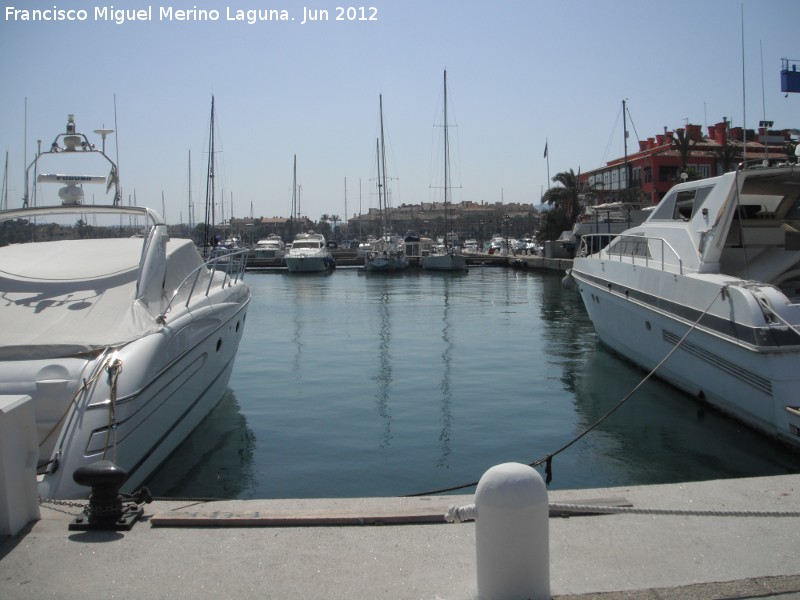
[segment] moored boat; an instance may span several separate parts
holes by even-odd
[[[459,248],[450,243],[449,190],[450,186],[449,175],[449,141],[447,107],[447,79],[445,70],[444,75],[444,123],[443,127],[444,159],[444,181],[443,185],[445,224],[447,230],[441,248],[434,246],[431,252],[421,257],[420,262],[422,269],[440,271],[465,271],[467,267],[467,261],[466,256],[462,255]]]
[[[58,135],[48,151],[40,152],[28,168],[23,208],[0,212],[0,236],[6,245],[0,248],[0,293],[5,300],[0,316],[0,394],[30,396],[35,407],[39,453],[38,465],[39,493],[42,498],[76,498],[88,496],[90,490],[72,480],[76,468],[109,459],[128,474],[122,490],[133,491],[165,460],[221,399],[225,392],[244,327],[251,292],[242,279],[244,260],[239,260],[240,270],[218,269],[205,263],[191,240],[171,238],[161,215],[147,207],[121,206],[117,165],[77,130],[71,114],[65,132]],[[78,158],[112,166],[106,188],[115,190],[111,205],[83,204],[83,185],[106,182],[106,178],[73,172],[50,175],[41,172],[53,159]],[[28,182],[31,173],[38,173],[37,182],[61,183],[61,205],[44,205]]]
[[[800,448],[800,401],[796,395],[800,384],[800,169],[796,163],[745,168],[716,177],[674,185],[642,225],[627,230],[598,252],[590,255],[593,234],[583,235],[583,252],[576,257],[571,272],[600,339],[615,351],[691,395],[769,435]]]
[[[302,233],[296,235],[289,250],[284,257],[284,261],[289,272],[295,273],[330,272],[335,268],[336,264],[331,252],[327,247],[326,241],[323,235],[314,233]]]
[[[380,127],[381,135],[376,146],[378,178],[379,220],[379,227],[382,233],[377,239],[371,240],[370,245],[364,256],[364,267],[367,271],[376,272],[392,272],[403,270],[409,266],[409,261],[405,253],[404,239],[391,233],[391,227],[387,178],[383,120],[382,94],[379,97]]]

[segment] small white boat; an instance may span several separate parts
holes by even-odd
[[[330,251],[327,247],[325,238],[322,234],[310,233],[302,233],[296,235],[290,249],[285,255],[284,260],[289,273],[331,272],[335,267],[335,261]]]
[[[800,194],[800,166],[793,164],[744,168],[713,178],[683,183],[673,187],[641,225],[623,232],[596,254],[578,253],[571,272],[600,339],[615,351],[648,370],[656,368],[656,375],[770,436],[800,447]],[[592,233],[582,236],[583,248],[592,248]]]
[[[26,173],[38,173],[37,182],[59,182],[62,205],[42,206],[43,189],[27,184],[23,208],[0,212],[0,237],[8,244],[0,248],[0,295],[4,299],[0,317],[0,394],[30,396],[35,406],[38,441],[39,494],[43,498],[86,498],[91,490],[73,482],[75,469],[100,460],[109,460],[128,473],[122,491],[134,491],[159,466],[214,408],[224,394],[243,332],[251,292],[242,279],[244,259],[238,271],[218,270],[205,264],[192,240],[170,238],[162,216],[149,208],[121,206],[116,165],[77,130],[71,114],[66,132],[58,135],[48,151],[40,152]],[[107,188],[115,190],[111,205],[83,204],[84,184],[106,183],[105,178],[74,173],[49,175],[42,172],[55,159],[71,165],[79,158],[111,167]]]
[[[253,250],[254,259],[281,259],[286,255],[285,245],[279,235],[271,235],[264,239],[258,240]]]

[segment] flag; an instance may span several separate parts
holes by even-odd
[[[548,155],[548,143],[546,140],[543,157],[546,158]]]

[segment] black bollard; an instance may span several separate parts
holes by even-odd
[[[143,513],[143,509],[134,502],[124,502],[118,490],[127,478],[127,472],[109,460],[102,460],[77,468],[73,474],[73,479],[77,484],[92,487],[88,506],[84,509],[84,513],[78,516],[69,526],[69,530],[130,530],[134,523]]]

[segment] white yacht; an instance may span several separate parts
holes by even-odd
[[[335,261],[327,245],[324,235],[313,233],[302,233],[296,235],[292,244],[285,256],[284,261],[289,272],[331,272],[335,267]]]
[[[266,238],[258,240],[254,248],[253,247],[254,258],[273,259],[282,259],[285,255],[285,245],[279,235],[271,235]]]
[[[0,211],[0,295],[3,307],[0,316],[0,395],[29,396],[34,403],[38,438],[39,493],[42,498],[86,498],[91,490],[73,482],[76,468],[107,459],[128,473],[122,491],[134,491],[165,460],[223,397],[236,356],[251,295],[242,279],[243,265],[235,273],[207,267],[191,240],[171,239],[161,215],[148,208],[121,206],[116,164],[77,130],[71,114],[65,131],[28,166],[23,208]],[[83,204],[84,186],[95,182],[115,191],[111,205]],[[44,206],[42,185],[27,185],[33,173],[39,183],[60,183],[60,205]],[[112,169],[108,179],[76,170],[79,160]],[[52,175],[43,170],[55,162],[67,168]]]
[[[598,253],[578,255],[571,272],[600,339],[612,349],[679,388],[775,438],[800,447],[800,217],[800,166],[793,164],[744,168],[713,178],[683,183],[672,188],[643,224],[625,231]],[[592,248],[592,234],[583,235],[583,248]]]

